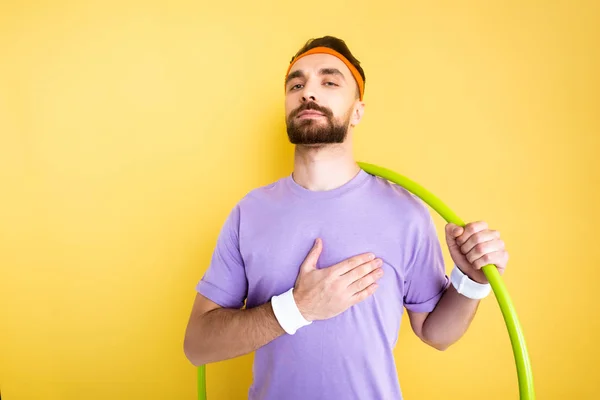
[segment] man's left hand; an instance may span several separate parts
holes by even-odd
[[[500,233],[494,230],[490,230],[487,223],[483,221],[480,221],[467,224],[464,228],[450,223],[445,226],[446,239],[452,259],[459,269],[471,279],[480,283],[489,283],[481,268],[490,264],[495,265],[501,275],[503,273],[507,264],[509,256],[505,248],[505,244],[500,238]]]

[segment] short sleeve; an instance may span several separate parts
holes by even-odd
[[[240,252],[239,238],[240,212],[238,204],[230,213],[220,231],[210,264],[206,272],[196,287],[197,292],[224,308],[241,308],[247,295],[248,286],[243,259]]]
[[[404,305],[409,311],[418,312],[430,312],[434,309],[450,282],[446,274],[442,251],[433,220],[427,211],[427,217],[424,221],[424,226],[420,227],[418,238],[414,247],[414,252],[411,256],[407,272],[407,278],[405,285]]]

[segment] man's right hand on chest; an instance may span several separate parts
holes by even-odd
[[[371,253],[365,253],[354,256],[332,266],[325,268],[318,269],[316,265],[323,248],[323,243],[321,239],[317,239],[313,247],[302,264],[293,291],[293,297],[300,312],[307,321],[324,320],[335,316],[372,295],[377,289],[377,282],[383,275],[382,260],[377,258]]]

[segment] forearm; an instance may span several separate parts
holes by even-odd
[[[434,310],[428,315],[423,324],[423,339],[428,343],[438,349],[443,350],[457,341],[465,334],[475,315],[480,301],[468,298],[458,293],[452,284],[446,290]]]
[[[209,311],[194,321],[186,335],[184,348],[188,359],[195,365],[201,365],[233,358],[250,353],[265,345],[285,333],[276,319],[270,302],[254,308],[241,310],[220,308]]]

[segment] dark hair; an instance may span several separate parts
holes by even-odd
[[[294,55],[290,61],[291,62],[297,57],[307,51],[317,47],[326,47],[334,50],[343,55],[358,71],[362,78],[364,83],[366,83],[365,73],[363,69],[360,65],[360,61],[354,57],[345,42],[341,39],[331,36],[325,36],[315,39],[309,39],[301,49]]]

